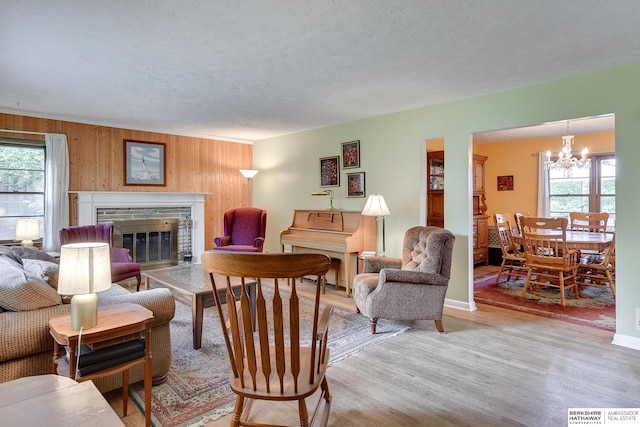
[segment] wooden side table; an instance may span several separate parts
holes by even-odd
[[[123,415],[127,415],[129,368],[139,364],[144,364],[145,420],[145,425],[149,427],[151,423],[152,363],[151,352],[151,328],[154,317],[152,312],[141,305],[128,303],[99,307],[97,325],[91,329],[80,331],[71,330],[71,314],[52,318],[49,322],[50,333],[54,340],[53,373],[68,372],[68,376],[79,382],[103,377],[121,372],[123,385]],[[144,356],[82,376],[76,378],[76,349],[79,344],[85,345],[109,342],[132,336],[144,332],[145,340]],[[67,346],[69,354],[69,363],[65,359],[65,351],[63,346]]]

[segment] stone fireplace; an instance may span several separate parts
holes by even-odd
[[[198,263],[200,255],[204,250],[204,201],[206,193],[127,192],[91,192],[79,191],[75,192],[78,196],[78,226],[108,222],[114,223],[114,246],[129,247],[134,256],[134,250],[140,250],[140,258],[149,259],[147,267],[174,264],[186,255],[186,248],[190,249],[190,261]],[[152,230],[156,225],[150,221],[170,221],[175,224],[174,237],[170,237],[173,225],[169,226],[169,230],[164,230],[165,225],[161,225],[160,229]],[[170,244],[171,250],[176,252],[171,260],[163,260]],[[130,221],[124,234],[116,229],[124,222]],[[129,227],[143,225],[144,230],[134,231]],[[152,246],[143,250],[142,240]],[[139,232],[141,241],[136,241]],[[150,223],[143,224],[144,220]]]

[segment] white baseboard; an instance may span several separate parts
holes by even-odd
[[[445,300],[445,307],[471,312],[476,310],[477,308],[475,304],[475,302],[465,302],[456,300],[446,299]]]
[[[615,333],[612,343],[613,344],[629,348],[636,350],[640,350],[640,338],[626,335],[618,334],[620,333]]]

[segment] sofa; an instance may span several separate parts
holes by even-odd
[[[70,313],[70,307],[57,292],[57,260],[36,248],[0,246],[0,332],[0,383],[27,376],[47,374],[52,373],[53,340],[49,333],[48,323],[50,318]],[[171,365],[171,345],[169,324],[175,313],[175,300],[168,289],[155,289],[132,293],[119,285],[113,284],[111,289],[98,293],[99,306],[128,302],[140,304],[153,312],[154,316],[151,336],[154,385],[163,382]],[[122,374],[116,374],[94,380],[96,386],[102,393],[122,387]],[[137,365],[130,370],[129,383],[143,381],[143,365]]]

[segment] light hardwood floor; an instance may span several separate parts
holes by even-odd
[[[339,426],[559,426],[567,425],[567,408],[616,407],[640,407],[640,352],[610,344],[613,333],[556,320],[480,304],[478,310],[472,313],[446,308],[443,322],[447,333],[443,335],[436,333],[433,321],[411,322],[412,329],[401,335],[375,344],[331,366],[328,371],[329,386],[333,397],[330,425]],[[295,425],[296,408],[291,406],[274,408],[256,403],[254,413],[266,418],[267,422],[281,422],[287,416],[289,424]],[[134,404],[129,402],[130,415],[122,420],[129,426],[143,425],[143,418]],[[353,305],[353,301],[328,289],[326,298],[346,306]],[[116,412],[121,413],[121,402],[116,391],[107,395]],[[229,425],[230,415],[205,426],[212,427]]]

